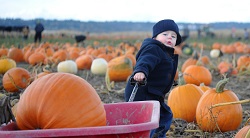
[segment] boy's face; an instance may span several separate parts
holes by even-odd
[[[173,31],[165,31],[157,35],[155,39],[159,41],[165,45],[166,46],[170,47],[174,47],[176,44],[177,38],[177,34]]]

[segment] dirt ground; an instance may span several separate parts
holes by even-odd
[[[105,81],[105,77],[103,76],[98,76],[94,75],[88,70],[79,70],[77,74],[89,82],[95,89],[103,102],[108,104],[111,103],[124,102],[124,96],[123,96],[126,83],[127,82],[118,82],[114,83],[114,88],[109,92],[106,87]],[[168,133],[167,132],[168,137],[191,137],[189,138],[196,137],[194,138],[201,137],[226,137],[232,137],[236,134],[237,130],[235,131],[223,133],[207,133],[198,131],[192,132],[188,132],[185,130],[189,129],[194,130],[198,130],[197,124],[193,123],[188,123],[185,121],[181,119],[174,119],[171,128]],[[235,76],[231,76],[229,82],[226,86],[226,88],[231,90],[236,93],[240,100],[246,99],[250,99],[250,74],[245,74],[247,75]],[[244,118],[242,124],[241,128],[249,117],[250,119],[250,103],[247,103],[242,105],[244,110]],[[215,87],[216,83],[223,77],[215,70],[210,69],[211,72],[213,77],[212,79],[213,81],[210,87]],[[18,63],[17,66],[26,68],[30,70],[31,70],[30,66],[24,63]],[[186,57],[182,57],[182,55],[179,59],[179,65],[180,65],[188,58]],[[205,55],[209,56],[209,52],[205,50],[203,55]],[[213,61],[214,63],[218,61],[218,59],[212,59],[210,58],[212,63]],[[221,58],[222,61],[224,57],[229,57],[229,58],[233,55],[223,55],[225,56]],[[0,87],[0,92],[4,90]],[[166,101],[168,96],[169,95],[166,95]],[[236,55],[237,58],[240,55]],[[1,85],[1,80],[0,83]]]

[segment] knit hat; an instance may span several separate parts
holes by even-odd
[[[153,27],[153,33],[152,38],[156,37],[159,34],[165,31],[166,31],[170,30],[175,32],[177,34],[177,38],[176,45],[179,45],[182,41],[181,35],[180,35],[178,26],[177,25],[173,20],[169,19],[164,19],[166,20],[162,20],[156,23]]]

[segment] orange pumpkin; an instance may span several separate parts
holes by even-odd
[[[186,120],[187,122],[191,122],[195,121],[196,108],[199,100],[203,93],[199,87],[193,84],[183,84],[185,85],[180,85],[171,90],[171,91],[168,97],[168,104],[171,109],[173,113],[173,117],[176,118],[180,118]]]
[[[30,55],[34,53],[35,51],[35,47],[33,46],[29,47],[24,47],[27,48],[25,52],[24,53],[24,61],[28,63],[29,61],[28,60]],[[24,50],[23,49],[23,51],[24,51]]]
[[[46,71],[42,71],[44,72],[40,72],[39,75],[38,73],[35,79],[37,79],[49,74],[53,72]]]
[[[8,57],[16,61],[17,62],[23,62],[24,60],[24,54],[22,50],[18,48],[14,47],[13,47],[9,49],[7,57]]]
[[[233,91],[225,89],[224,88],[227,82],[228,82],[228,78],[224,78],[224,79],[218,82],[215,88],[208,90],[203,94],[198,103],[196,111],[196,117],[197,123],[199,126],[203,131],[214,132],[219,130],[222,132],[232,131],[238,129],[238,128],[241,124],[243,115],[242,114],[243,110],[241,104],[237,104],[224,106],[214,107],[216,108],[209,109],[212,105],[221,103],[230,102],[234,102],[239,101],[238,97],[236,95]]]
[[[204,92],[208,91],[207,90],[211,89],[211,87],[207,86],[203,83],[201,83],[198,87]]]
[[[249,138],[250,136],[250,125],[247,125],[245,126],[238,131],[235,136],[235,138]]]
[[[23,68],[19,67],[15,67],[10,69],[4,74],[3,79],[3,86],[6,91],[11,92],[17,92],[20,90],[18,89],[23,89],[27,87],[29,84],[31,80],[31,75],[29,71]]]
[[[187,67],[191,65],[195,65],[197,62],[199,58],[199,56],[197,52],[195,51],[193,55],[191,55],[193,56],[184,61],[183,65],[182,63],[181,71],[184,72]]]
[[[35,66],[33,65],[40,64],[44,64],[44,62],[45,58],[46,58],[44,54],[39,52],[35,52],[29,56],[28,61],[29,64]]]
[[[134,54],[128,53],[124,54],[126,55],[122,55],[125,56],[131,60],[132,61],[132,65],[135,66],[136,62],[136,58]]]
[[[92,55],[86,54],[87,55],[82,55],[77,58],[76,57],[75,63],[76,61],[77,67],[80,71],[81,70],[85,69],[90,70],[91,68],[92,63],[94,59]]]
[[[119,56],[109,61],[108,64],[107,71],[110,81],[115,81],[117,82],[122,81],[126,81],[127,79],[131,74],[133,70],[133,64],[132,62],[128,57],[124,56]]]
[[[18,126],[21,130],[36,129],[68,128],[90,127],[93,126],[106,126],[106,113],[103,105],[99,96],[95,90],[87,81],[80,77],[69,73],[51,73],[36,80],[29,85],[25,90],[21,97],[17,107],[16,114],[16,122]]]
[[[97,56],[97,58],[102,58],[106,60],[108,62],[114,58],[112,55],[107,52],[106,53],[102,53]]]
[[[239,71],[243,71],[247,69],[247,68],[250,64],[250,56],[248,55],[244,55],[240,56],[237,60],[237,68]]]
[[[186,68],[183,74],[184,74],[184,79],[186,83],[189,83],[194,84],[198,86],[202,83],[203,83],[208,86],[212,83],[212,75],[211,73],[206,67],[197,65],[190,65],[190,66]]]
[[[229,63],[229,61],[222,61],[218,64],[217,68],[220,74],[226,74],[233,75],[237,75],[238,71],[236,68],[234,68],[232,63]]]
[[[52,59],[54,63],[59,63],[59,62],[67,60],[68,56],[68,55],[67,51],[63,49],[59,49],[59,50],[53,53]]]
[[[0,49],[0,57],[7,56],[9,49],[7,47],[6,49],[4,45],[2,45],[2,47]]]
[[[210,61],[210,58],[206,55],[204,56],[203,57],[202,55],[201,60],[204,65],[209,65]]]

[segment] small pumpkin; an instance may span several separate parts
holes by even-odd
[[[248,55],[244,55],[240,56],[237,60],[237,68],[239,71],[243,71],[247,70],[247,68],[250,64],[250,56]]]
[[[0,49],[0,57],[2,57],[7,56],[9,49],[4,46],[6,45],[2,45],[2,47]]]
[[[194,50],[193,49],[193,48],[187,45],[183,47],[182,52],[183,53],[186,55],[192,55]]]
[[[209,90],[208,90],[203,94],[198,103],[196,111],[196,117],[197,123],[202,131],[213,132],[220,130],[222,132],[232,131],[238,129],[238,128],[241,124],[243,115],[243,110],[241,104],[237,104],[224,106],[221,106],[210,109],[211,106],[215,104],[223,103],[228,102],[234,102],[239,101],[238,97],[236,95],[233,91],[227,89],[223,89],[228,81],[228,78],[224,78],[224,79],[219,81],[216,86],[217,87]]]
[[[212,83],[212,75],[211,73],[206,67],[198,65],[190,65],[190,66],[186,68],[183,74],[184,74],[184,79],[186,83],[189,83],[194,84],[198,86],[202,83],[203,83],[208,86]]]
[[[9,49],[7,56],[8,57],[12,59],[16,62],[23,62],[24,60],[24,54],[22,50],[22,49],[14,47],[13,47]]]
[[[28,63],[34,66],[34,65],[39,64],[44,64],[44,62],[45,58],[46,58],[44,54],[40,52],[35,52],[31,54],[28,59]]]
[[[212,49],[210,52],[210,57],[213,58],[218,58],[222,56],[224,54],[218,49]]]
[[[91,71],[93,74],[100,75],[105,75],[106,74],[108,62],[103,58],[98,58],[94,59],[91,65]]]
[[[45,66],[43,69],[43,72],[40,72],[40,73],[36,75],[35,79],[37,79],[49,74],[53,72],[48,70],[47,70]]]
[[[57,64],[62,61],[64,61],[68,59],[68,54],[66,50],[64,49],[60,49],[56,51],[53,53],[53,54],[52,58],[53,62]]]
[[[106,126],[106,112],[99,96],[95,90],[87,81],[80,77],[74,74],[57,72],[58,73],[52,73],[42,77],[34,81],[27,87],[22,95],[19,100],[16,112],[16,122],[19,129],[24,130],[44,129],[63,128],[77,128],[81,127]]]
[[[64,60],[66,61],[61,61],[57,66],[57,70],[58,72],[62,72],[76,74],[78,70],[77,65],[75,62],[76,61],[70,60]]]
[[[91,69],[91,65],[94,59],[92,55],[84,54],[86,55],[82,55],[78,57],[75,61],[77,65],[77,68],[81,70],[85,69],[90,70]]]
[[[31,80],[31,75],[29,71],[23,68],[19,67],[15,67],[10,69],[4,74],[2,82],[3,82],[3,86],[6,91],[11,92],[18,92],[20,88],[21,89],[24,89],[30,84]]]
[[[199,55],[195,50],[193,54],[192,56],[193,57],[191,57],[184,61],[183,65],[182,63],[181,72],[183,73],[188,66],[197,64],[198,58],[199,60]]]
[[[13,59],[7,58],[0,58],[0,66],[1,64],[0,69],[0,74],[4,74],[6,72],[10,69],[16,67],[16,63]]]
[[[119,56],[113,59],[108,62],[107,73],[109,77],[110,81],[114,81],[117,82],[122,81],[126,81],[127,79],[131,74],[133,70],[133,64],[132,62],[128,57],[124,56]]]

